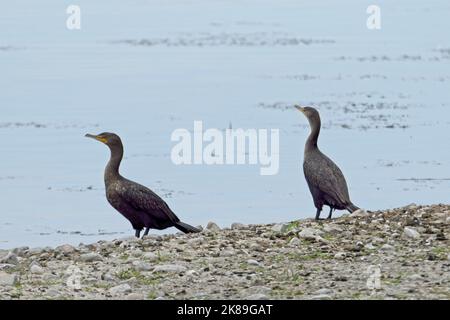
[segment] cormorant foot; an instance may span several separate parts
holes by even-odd
[[[141,230],[136,230],[135,235],[136,238],[140,238],[140,236]]]

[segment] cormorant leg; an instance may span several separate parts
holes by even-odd
[[[135,236],[136,238],[140,238],[141,229],[140,231],[140,229],[136,229]]]
[[[333,210],[333,207],[330,207],[330,211],[328,216],[327,219],[331,219]]]
[[[150,228],[148,227],[146,227],[144,232],[143,237],[148,235]]]
[[[315,220],[320,220],[320,217],[321,209],[318,208],[316,213]]]

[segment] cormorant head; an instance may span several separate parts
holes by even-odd
[[[319,113],[315,108],[309,107],[302,107],[298,105],[295,105],[295,108],[304,114],[312,125],[312,123],[320,122],[320,118]]]
[[[117,134],[106,132],[97,135],[87,134],[86,133],[85,137],[92,138],[105,144],[111,148],[112,147],[118,146],[122,147],[122,143],[120,138]]]

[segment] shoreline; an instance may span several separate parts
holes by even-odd
[[[379,299],[450,299],[450,205],[415,205],[375,212],[358,211],[352,214],[345,214],[330,221],[305,219],[284,223],[246,225],[235,223],[229,228],[220,229],[215,223],[210,223],[200,234],[181,234],[151,235],[143,239],[127,238],[76,246],[62,245],[55,248],[18,248],[0,251],[0,300],[7,299]]]

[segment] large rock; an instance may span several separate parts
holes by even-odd
[[[18,283],[18,278],[16,274],[11,274],[0,271],[0,286],[13,286]]]
[[[206,225],[206,229],[212,231],[217,232],[221,230],[221,229],[216,223],[212,222],[208,222],[207,227]]]

